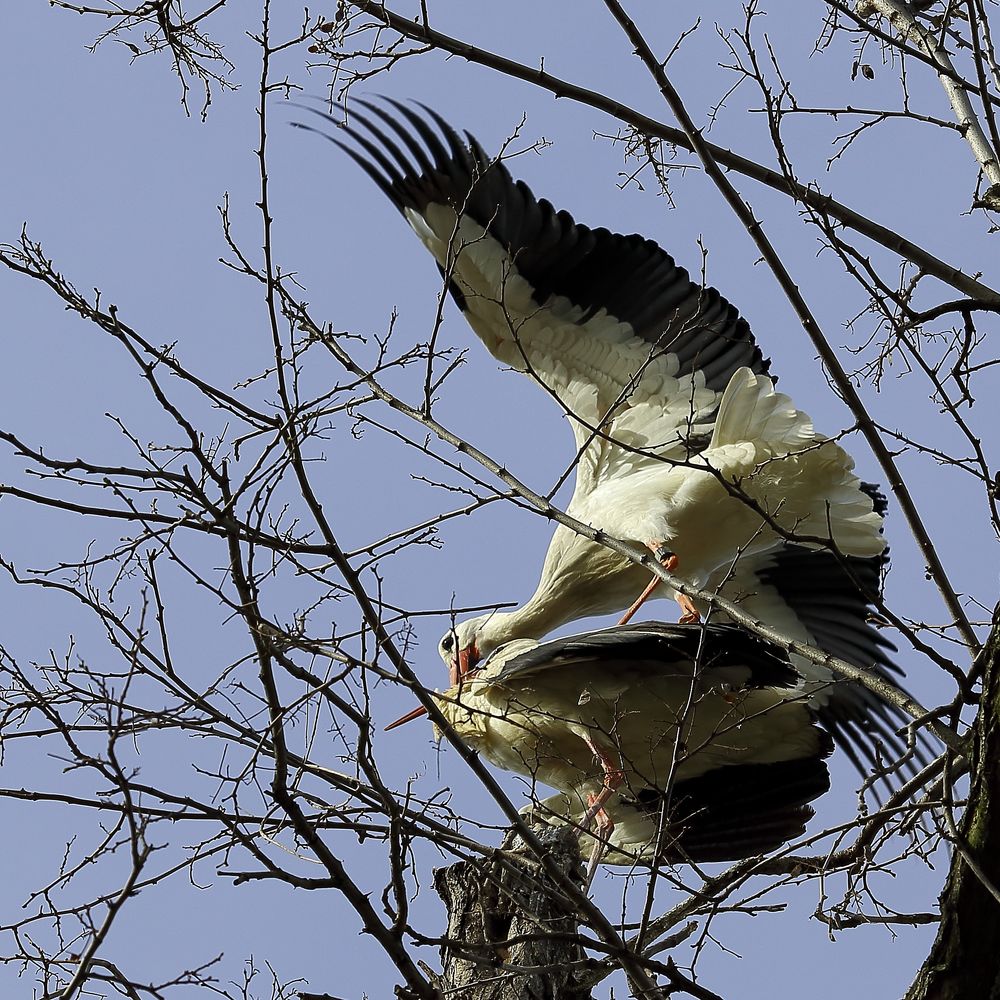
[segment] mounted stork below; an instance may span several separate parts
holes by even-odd
[[[497,766],[528,777],[532,785],[531,819],[545,823],[573,825],[589,848],[591,877],[600,857],[613,864],[734,861],[770,852],[803,833],[813,810],[807,804],[829,789],[826,761],[833,744],[804,699],[793,692],[801,678],[782,651],[731,625],[671,625],[651,622],[608,629],[543,643],[524,638],[502,645],[445,692],[434,696],[443,715],[461,739]],[[538,800],[535,782],[557,789],[559,794]],[[421,709],[394,723],[389,729],[421,714]]]
[[[394,204],[435,258],[455,301],[492,356],[528,376],[561,405],[574,431],[578,460],[569,514],[612,535],[646,544],[674,572],[699,588],[715,589],[751,614],[790,635],[883,676],[896,669],[886,655],[888,644],[867,621],[888,555],[881,530],[885,500],[853,474],[853,461],[840,445],[817,433],[809,417],[773,388],[769,367],[744,319],[715,289],[698,284],[652,240],[588,228],[534,194],[467,134],[464,140],[429,108],[420,113],[393,100],[381,105],[355,101],[349,126],[309,107],[337,128],[330,134],[306,125],[348,152]],[[636,609],[648,597],[675,596],[688,622],[703,610],[613,551],[559,525],[552,537],[535,594],[515,612],[482,615],[454,626],[441,640],[440,651],[456,679],[505,642],[539,638],[572,619]],[[860,772],[878,760],[877,744],[898,757],[905,747],[894,733],[903,717],[866,689],[798,657],[803,687],[828,727]]]

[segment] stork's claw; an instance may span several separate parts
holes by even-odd
[[[690,597],[684,594],[677,594],[676,599],[683,613],[679,619],[679,623],[684,624],[693,624],[701,621],[701,616],[699,611]]]

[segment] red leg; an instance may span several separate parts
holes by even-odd
[[[596,821],[596,829],[593,833],[594,845],[589,858],[586,882],[587,888],[592,881],[601,856],[614,828],[614,824],[610,816],[604,809],[604,805],[626,779],[619,763],[606,751],[589,738],[584,739],[602,768],[604,776],[603,788],[599,793],[587,795],[588,809],[581,822],[582,829],[588,831]]]
[[[687,624],[700,622],[701,618],[699,611],[690,597],[679,592],[676,597],[677,602],[684,613],[679,619],[679,623]]]
[[[596,822],[596,829],[593,834],[593,845],[588,860],[585,887],[589,889],[595,875],[602,854],[614,830],[615,825],[606,811],[599,806],[593,817]],[[588,794],[587,799],[589,807],[587,816],[592,812],[601,795]]]
[[[658,576],[654,575],[653,579],[617,623],[621,625],[626,624],[647,601],[662,582]],[[700,621],[700,614],[693,602],[687,595],[678,594],[676,599],[683,613],[679,620],[680,623],[692,623]],[[660,558],[663,565],[669,572],[674,572],[679,564],[677,556],[672,552]],[[656,554],[663,550],[663,542],[652,541],[646,544]]]
[[[627,624],[635,614],[643,605],[647,601],[654,591],[662,582],[658,576],[654,576],[653,579],[647,586],[637,599],[627,610],[623,615],[617,624],[622,625]]]

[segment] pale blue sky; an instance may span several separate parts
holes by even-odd
[[[236,93],[217,94],[206,123],[182,113],[177,82],[163,56],[137,60],[115,40],[86,51],[102,24],[31,0],[6,0],[0,36],[4,153],[0,160],[0,243],[16,240],[23,222],[80,290],[96,287],[153,343],[170,343],[207,378],[228,387],[268,365],[270,342],[259,288],[217,263],[225,251],[217,207],[228,192],[235,232],[249,251],[258,246],[255,48],[242,34],[256,26],[247,3],[212,17],[235,64]],[[648,187],[619,189],[620,152],[593,134],[617,128],[606,116],[461,61],[433,56],[404,61],[371,89],[421,99],[494,150],[526,114],[525,139],[547,138],[553,146],[515,159],[510,169],[580,221],[653,237],[689,269],[700,267],[699,238],[709,250],[708,277],[748,318],[783,387],[831,434],[851,418],[827,386],[812,348],[750,241],[712,186],[695,170],[676,180],[673,209]],[[384,330],[394,307],[401,344],[425,339],[435,312],[438,276],[431,260],[367,177],[334,148],[285,126],[296,115],[275,102],[271,110],[271,188],[276,257],[303,283],[315,317],[363,334]],[[341,997],[386,996],[398,978],[339,897],[259,884],[234,888],[205,864],[195,872],[196,888],[183,876],[132,901],[104,950],[142,980],[226,953],[219,978],[236,979],[247,957]],[[82,455],[111,464],[129,452],[106,413],[121,417],[150,441],[165,430],[134,370],[108,339],[67,313],[46,289],[3,271],[0,280],[6,362],[0,369],[0,423],[53,454]],[[728,998],[899,996],[932,940],[932,928],[861,928],[829,940],[826,927],[811,918],[820,887],[814,882],[782,894],[786,913],[728,917],[714,927],[740,959],[709,946],[698,967],[705,984]],[[789,130],[801,175],[972,273],[995,261],[981,218],[963,216],[975,182],[972,159],[961,141],[905,122],[861,140],[853,160],[827,175],[829,123],[795,121]],[[441,29],[549,69],[669,121],[667,110],[601,5],[562,0],[545,3],[439,4]],[[529,514],[493,504],[474,518],[449,522],[441,550],[422,549],[405,557],[385,586],[391,601],[413,609],[521,600],[533,589],[550,526]],[[449,304],[442,336],[450,346],[469,347],[469,362],[454,379],[437,415],[532,485],[543,488],[572,455],[570,435],[552,407],[520,377],[499,371]],[[452,500],[409,478],[411,454],[370,430],[359,444],[344,433],[328,446],[325,505],[348,546],[429,517]],[[859,343],[868,331],[843,329],[865,303],[787,199],[736,177],[834,344]],[[979,501],[927,464],[903,458],[957,589],[991,604],[995,596],[996,541],[977,525]],[[766,22],[803,102],[873,104],[895,91],[892,70],[876,64],[877,79],[851,81],[851,49],[811,56],[820,6],[802,4]],[[0,801],[0,814],[12,835],[3,857],[0,923],[12,919],[29,888],[53,876],[77,818],[65,810]],[[106,655],[93,625],[69,601],[19,588],[0,577],[4,646],[27,661],[65,652],[71,634],[87,660]],[[451,787],[458,812],[500,824],[500,816],[449,751],[435,752],[427,727],[379,737],[387,780]],[[0,553],[22,565],[38,566],[81,551],[99,529],[4,500],[0,505]],[[719,2],[704,12],[706,25],[669,65],[698,122],[729,86],[713,27],[740,21],[739,5]],[[888,594],[900,613],[938,623],[944,615],[894,504],[887,529],[894,554]],[[225,658],[240,634],[178,584],[173,611],[179,649],[196,677],[198,659]],[[735,96],[710,134],[714,142],[773,163],[764,117],[740,111],[759,102],[748,90]],[[862,386],[878,420],[925,430],[936,420],[922,384],[889,378],[880,396]],[[939,854],[936,875],[911,864],[883,892],[902,911],[932,907],[947,860]],[[58,764],[22,745],[9,749],[1,784],[66,787]],[[176,753],[166,740],[148,743],[142,774],[181,786],[199,748]],[[851,817],[854,775],[838,754],[833,764],[835,786],[810,830]],[[418,619],[416,668],[429,685],[445,683],[433,646],[445,622]],[[385,879],[377,854],[343,838],[334,845],[374,889]],[[283,54],[275,70],[320,95],[328,79],[323,69],[306,72],[301,48]],[[440,857],[418,852],[426,933],[444,929],[428,883]],[[947,688],[904,651],[911,689],[927,704]],[[376,722],[388,722],[408,706],[405,694],[382,687],[375,692]],[[644,25],[661,50],[688,24],[686,13]],[[932,81],[917,75],[910,85],[943,118],[949,111]],[[0,451],[0,479],[21,482],[21,464],[6,445]],[[863,479],[883,478],[861,441],[851,438]],[[597,879],[596,894],[614,916],[620,880]],[[30,995],[10,967],[0,969],[3,995]],[[268,595],[275,609],[295,610],[295,589]],[[312,374],[317,388],[337,375],[329,366]],[[175,845],[190,843],[198,832],[176,829]],[[425,947],[417,956],[436,966],[436,951]],[[931,431],[944,448],[954,435]]]

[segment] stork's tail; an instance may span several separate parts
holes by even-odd
[[[853,458],[837,443],[817,433],[809,415],[796,408],[789,397],[776,391],[771,380],[742,367],[733,374],[720,402],[713,438],[705,457],[728,476],[738,481],[756,500],[773,513],[786,528],[805,536],[832,537],[845,554],[871,558],[882,552],[885,543],[881,533],[882,519],[853,471]]]
[[[724,392],[719,408],[710,449],[748,442],[758,442],[774,453],[786,453],[798,451],[819,440],[809,415],[796,408],[788,396],[775,390],[771,379],[763,375],[755,375],[749,368],[743,367],[734,373]]]
[[[606,809],[616,825],[601,862],[612,865],[649,864],[655,856],[658,845],[660,862],[731,862],[769,853],[803,834],[814,810],[807,804],[826,792],[831,785],[825,759],[833,749],[827,732],[817,729],[818,744],[813,753],[802,758],[769,763],[733,764],[677,783],[668,804],[660,791],[651,788],[612,797]],[[576,795],[561,793],[521,810],[530,822],[579,825],[586,807]],[[589,835],[582,836],[581,846],[586,853],[593,845]]]

